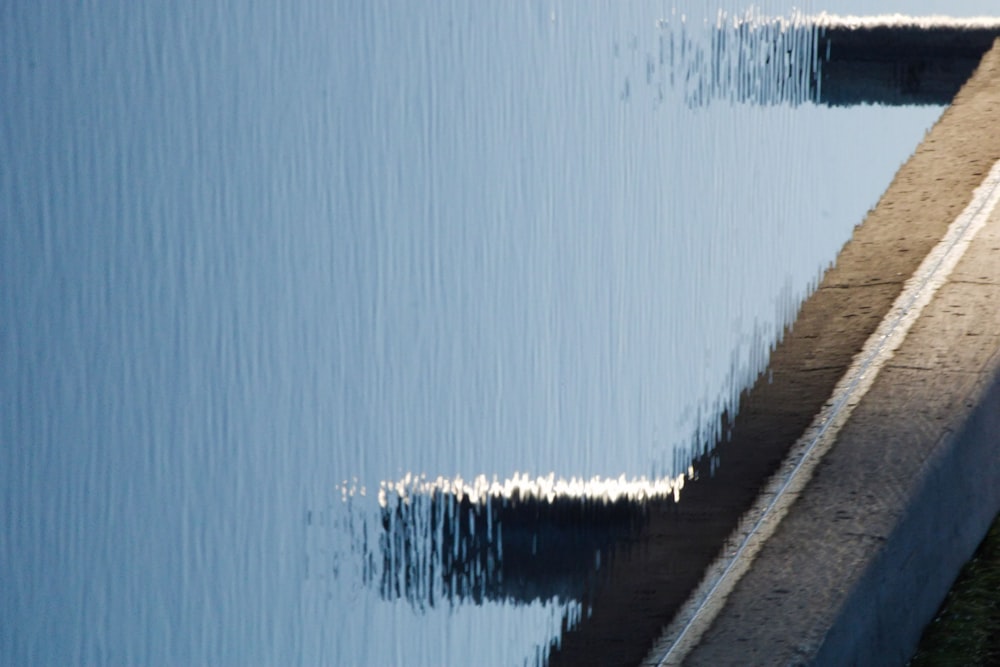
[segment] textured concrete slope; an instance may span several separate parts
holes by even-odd
[[[685,662],[692,665],[803,664],[904,664],[964,561],[972,554],[1000,504],[1000,216],[995,210],[945,284],[940,288],[852,414],[802,492]],[[1000,155],[1000,48],[995,46],[896,179],[824,280],[821,290],[843,290],[843,300],[884,312],[899,290],[887,289],[911,277],[914,256],[921,258],[938,242]],[[827,326],[839,326],[834,316]]]

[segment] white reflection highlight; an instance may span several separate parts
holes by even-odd
[[[377,495],[379,504],[383,509],[395,503],[410,503],[414,496],[448,495],[460,502],[467,500],[476,505],[490,499],[528,499],[552,502],[558,499],[582,499],[612,503],[622,500],[638,502],[669,498],[678,501],[686,479],[694,476],[694,468],[689,466],[687,473],[653,480],[643,476],[630,478],[623,474],[616,478],[594,476],[589,479],[556,477],[554,473],[544,476],[533,477],[528,474],[516,473],[510,478],[500,481],[496,475],[489,479],[484,474],[467,481],[460,476],[452,478],[438,477],[431,479],[424,475],[408,474],[396,482],[382,481]],[[343,498],[365,494],[365,488],[345,483],[340,492]]]
[[[885,27],[913,27],[931,29],[943,27],[965,29],[995,28],[1000,29],[1000,18],[986,16],[963,18],[957,18],[944,15],[936,15],[914,16],[896,13],[892,14],[875,14],[863,16],[830,14],[822,12],[806,19],[819,26],[830,26],[856,28]]]

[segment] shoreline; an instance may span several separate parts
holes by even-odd
[[[984,227],[882,369],[780,525],[766,543],[702,637],[684,658],[684,664],[788,663],[833,664],[905,664],[960,569],[975,550],[1000,507],[1000,461],[993,455],[1000,430],[1000,322],[995,312],[1000,289],[994,256],[1000,241],[1000,210],[984,209]],[[980,130],[993,124],[1000,108],[1000,48],[995,46],[896,178],[878,206],[845,249],[832,273],[853,269],[847,281],[880,271],[875,254],[870,266],[842,261],[867,231],[887,242],[883,256],[896,244],[898,252],[908,253],[914,236],[930,237],[943,202],[970,196],[969,178],[982,178],[1000,158],[1000,142]]]
[[[964,493],[948,470],[984,468],[981,451],[960,444],[976,440],[974,422],[1000,398],[1000,389],[985,361],[1000,348],[1000,322],[993,326],[988,291],[1000,282],[987,266],[978,270],[987,280],[947,281],[900,347],[911,363],[899,364],[900,354],[884,369],[803,491],[691,655],[692,664],[823,661],[825,657],[869,656],[910,653],[960,568],[984,535],[989,522],[976,514],[943,545],[924,545],[916,536],[947,526],[951,514],[934,514],[934,503],[946,506]],[[663,653],[653,646],[738,528],[745,513],[832,396],[839,380],[889,313],[904,286],[963,210],[1000,155],[1000,133],[982,132],[1000,117],[1000,48],[994,47],[896,176],[880,200],[853,235],[772,354],[769,366],[742,398],[740,412],[727,428],[729,436],[699,467],[704,474],[685,486],[683,502],[652,512],[641,534],[621,545],[609,565],[609,584],[592,600],[592,614],[562,636],[561,646],[550,653],[550,664],[657,664]],[[871,599],[872,581],[901,568],[901,561],[919,560],[922,588],[904,624],[884,604],[911,604],[897,595],[902,580]],[[955,270],[962,276],[970,256],[990,251],[977,242]],[[982,470],[986,484],[1000,489],[1000,470]],[[887,450],[870,445],[875,437],[908,444]],[[936,521],[926,522],[913,509],[923,503]],[[899,627],[891,637],[871,628],[886,624]],[[946,341],[946,334],[959,335],[961,347]],[[963,326],[981,326],[977,336],[968,335]],[[978,356],[963,353],[973,340]],[[1000,509],[1000,495],[995,500],[989,519]],[[852,638],[859,633],[870,643],[860,645]],[[949,311],[952,297],[962,307]],[[943,549],[946,565],[937,567]]]

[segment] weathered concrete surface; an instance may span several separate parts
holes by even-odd
[[[802,664],[904,664],[963,564],[973,552],[1000,506],[1000,214],[996,211],[858,406],[801,495],[760,553],[686,663],[693,665]],[[881,203],[842,254],[822,287],[860,293],[864,285],[893,284],[910,276],[904,259],[926,254],[928,245],[937,241],[1000,154],[1000,47],[995,46],[911,160],[902,168]]]
[[[760,489],[829,398],[837,382],[890,309],[906,281],[968,203],[971,195],[1000,155],[1000,132],[995,119],[1000,117],[1000,50],[994,48],[912,157],[899,171],[878,205],[858,229],[816,291],[803,305],[794,326],[773,352],[768,370],[744,396],[729,439],[717,446],[712,464],[700,462],[700,478],[685,487],[679,504],[650,509],[648,524],[640,536],[620,544],[607,568],[607,583],[590,602],[591,614],[563,635],[559,646],[548,655],[550,665],[627,665],[640,663],[697,584],[708,564],[719,552]]]

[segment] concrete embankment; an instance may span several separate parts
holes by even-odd
[[[1000,158],[1000,44],[994,46],[845,248],[796,322],[791,343],[808,351],[773,382],[795,388],[813,373],[843,373],[864,360],[853,357],[871,347],[882,357],[862,371],[856,384],[866,386],[863,396],[843,394],[848,415],[821,434],[831,445],[807,466],[777,473],[780,477],[799,470],[797,483],[771,485],[788,491],[781,519],[766,527],[767,539],[729,559],[729,581],[708,590],[681,627],[682,640],[672,652],[667,641],[649,655],[647,661],[698,665],[755,664],[904,664],[957,574],[1000,509],[1000,207],[994,208],[997,172],[990,172]],[[888,345],[869,339],[889,321],[905,319],[906,334]],[[909,289],[925,289],[927,303],[908,315],[897,299]],[[780,415],[789,406],[765,404],[754,408]],[[941,240],[963,231],[955,223],[967,218],[971,225],[952,243]],[[930,253],[951,253],[938,264],[924,261]],[[838,338],[855,341],[847,350]],[[830,345],[839,348],[831,363]]]

